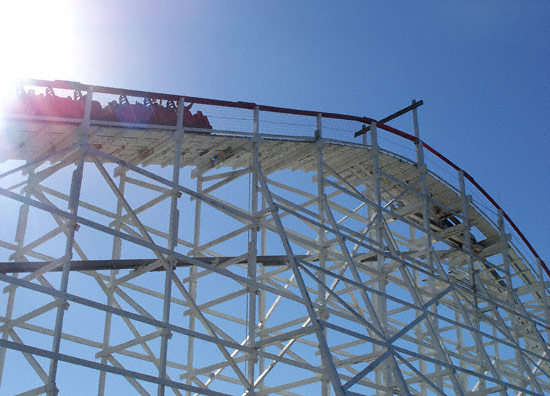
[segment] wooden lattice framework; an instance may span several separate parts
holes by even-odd
[[[413,136],[396,131],[414,151],[410,159],[381,144],[380,135],[397,130],[368,119],[268,108],[240,102],[202,101],[203,105],[246,112],[241,130],[223,125],[230,117],[211,118],[214,129],[189,128],[173,127],[90,120],[90,100],[99,94],[118,94],[120,90],[77,85],[89,95],[83,120],[8,114],[0,117],[0,201],[2,224],[0,235],[0,335],[0,393],[28,395],[87,394],[266,395],[403,395],[498,394],[541,395],[550,393],[550,370],[547,341],[550,330],[546,267],[501,209],[487,208],[469,193],[479,186],[461,170],[444,179],[436,174],[425,159],[427,145],[419,139],[416,109],[413,105]],[[363,130],[363,142],[353,143],[350,133],[336,140],[327,138],[326,124],[344,122],[349,130]],[[271,122],[270,129],[289,129],[289,133],[263,133],[263,114],[303,118],[303,124]],[[177,97],[178,107],[202,100]],[[293,135],[292,128],[309,128],[309,134]],[[33,81],[37,90],[57,83]],[[140,98],[146,93],[124,91]]]

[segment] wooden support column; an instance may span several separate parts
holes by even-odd
[[[267,271],[265,265],[261,265],[259,269],[260,273],[262,287],[258,291],[258,322],[259,338],[261,342],[264,337],[264,330],[267,326],[266,322],[267,318],[266,313],[266,293],[265,286],[267,283],[265,276]],[[261,239],[260,251],[262,256],[266,256],[267,248],[267,228],[262,226],[260,231]],[[258,366],[258,372],[263,374],[266,369],[266,359],[264,354],[260,354]],[[265,389],[263,377],[258,382],[257,386],[259,393]],[[262,194],[261,207],[263,213],[268,205]],[[259,347],[258,352],[263,352],[263,347]]]
[[[550,302],[547,291],[547,285],[545,281],[546,275],[543,271],[541,258],[536,258],[537,265],[537,269],[539,277],[539,282],[540,304],[542,304],[543,308],[544,315],[544,319],[547,325],[550,326]],[[550,343],[550,327],[546,330],[546,344]]]
[[[344,396],[345,393],[327,342],[324,336],[323,327],[315,309],[309,294],[301,272],[299,268],[297,259],[293,252],[291,245],[279,214],[279,208],[275,202],[261,168],[258,168],[258,177],[260,184],[262,193],[265,197],[272,214],[275,226],[282,243],[291,268],[303,302],[311,322],[311,326],[317,337],[321,357],[326,375],[329,379],[332,387],[332,390],[336,396]]]
[[[463,238],[464,242],[462,248],[467,256],[468,276],[473,295],[473,300],[474,307],[478,307],[478,299],[476,291],[476,280],[473,253],[471,243],[471,235],[470,231],[471,227],[469,212],[469,206],[470,198],[466,195],[464,172],[461,169],[458,173],[458,178],[461,201],[461,209],[463,229]],[[463,329],[459,326],[457,329],[457,350],[461,353],[467,353],[462,349]],[[472,323],[475,327],[479,331],[479,321],[472,321]],[[457,310],[455,317],[458,322],[459,319],[459,313]],[[464,362],[460,359],[460,366],[464,368]],[[483,379],[481,386],[485,389],[485,382]],[[463,382],[466,382],[466,376],[463,374]]]
[[[199,199],[195,199],[195,216],[193,238],[193,248],[192,252],[193,257],[201,257],[200,246],[200,232],[202,201]],[[186,378],[186,385],[191,386],[193,382],[189,372],[194,366],[194,337],[189,336],[187,346],[187,366],[188,372]],[[198,268],[195,266],[191,266],[189,270],[189,294],[194,301],[196,301],[197,295],[197,278]],[[195,331],[196,323],[196,317],[194,311],[190,309],[188,327],[190,331]],[[202,192],[203,177],[201,172],[197,177],[196,190],[198,194]],[[188,390],[185,396],[190,396],[192,393]]]
[[[371,150],[373,161],[374,196],[375,208],[374,228],[376,244],[380,252],[385,251],[384,242],[384,223],[382,208],[381,175],[380,171],[379,156],[380,150],[378,142],[378,132],[375,121],[370,124],[371,140]],[[378,279],[377,286],[378,290],[384,294],[380,295],[373,295],[373,301],[376,315],[380,323],[382,333],[386,334],[388,329],[387,316],[387,302],[385,298],[387,281],[384,269],[385,258],[382,253],[377,253],[377,275]],[[375,371],[376,382],[382,385],[388,389],[391,387],[391,365],[388,363],[378,365]],[[373,346],[374,350],[382,350],[381,346]],[[380,394],[379,390],[376,394]]]
[[[114,306],[115,301],[114,296],[116,285],[116,280],[119,270],[110,270],[109,281],[107,288],[107,306]],[[112,312],[105,312],[105,320],[103,340],[103,345],[102,349],[105,350],[110,347],[110,338],[112,322]],[[122,245],[122,238],[114,236],[113,242],[112,259],[117,260],[121,259]],[[126,178],[126,170],[122,167],[118,167],[115,171],[115,176],[119,173],[119,190],[123,196],[125,192]],[[123,206],[122,201],[118,200],[117,201],[116,219],[114,223],[114,228],[116,231],[120,231]],[[104,396],[105,392],[106,375],[106,371],[100,371],[98,390],[98,396]],[[102,356],[101,361],[102,364],[107,364],[107,356]]]
[[[172,178],[173,186],[171,193],[170,222],[169,221],[168,247],[174,253],[177,246],[180,214],[178,207],[178,199],[180,195],[179,188],[181,161],[182,142],[184,134],[183,124],[184,110],[184,99],[183,97],[178,100],[177,113],[177,128],[173,136],[175,143],[175,147]],[[174,258],[168,258],[164,264],[166,267],[164,291],[163,310],[163,322],[167,324],[170,322],[170,310],[172,294],[172,280],[174,276],[174,269],[177,263]],[[171,335],[167,327],[162,330],[159,364],[159,379],[167,379],[166,373],[168,342]],[[158,396],[165,396],[165,385],[161,382],[158,387]]]
[[[258,179],[259,155],[259,147],[261,140],[259,133],[259,110],[257,106],[254,109],[252,147],[251,186],[251,192],[250,215],[254,217],[250,227],[249,235],[248,260],[248,268],[247,272],[248,278],[251,282],[248,287],[248,314],[247,325],[248,346],[253,350],[256,346],[256,338],[257,320],[256,316],[257,306],[257,289],[256,285],[257,277],[258,234],[259,228],[258,210],[259,202]],[[254,386],[255,368],[257,360],[257,353],[248,353],[248,380],[250,387],[248,390],[249,395],[253,395],[255,392]]]
[[[316,118],[316,128],[315,132],[317,155],[317,201],[319,218],[320,224],[325,224],[326,220],[325,210],[324,210],[327,198],[325,192],[324,160],[323,155],[323,149],[324,143],[322,131],[322,115],[318,114]],[[318,233],[319,259],[319,267],[326,270],[326,229],[319,228]],[[319,283],[317,288],[318,299],[321,306],[319,315],[322,320],[328,320],[326,309],[326,301],[327,293]],[[321,385],[321,395],[326,396],[330,395],[330,380],[323,375]],[[326,274],[322,271],[317,271],[316,275],[322,283],[326,285]],[[322,329],[326,340],[328,335],[326,329]]]
[[[471,242],[471,231],[470,233],[471,226],[469,212],[469,206],[470,198],[466,195],[464,172],[461,169],[458,173],[458,177],[461,199],[461,206],[463,229],[463,236],[464,242],[462,246],[463,251],[467,254],[469,279],[471,288],[474,294],[474,303],[477,308],[477,303],[476,282],[473,252]]]
[[[68,208],[71,215],[66,224],[68,229],[65,247],[65,253],[63,257],[63,268],[59,291],[63,294],[67,293],[74,241],[77,224],[77,218],[83,174],[84,162],[87,152],[87,143],[89,127],[89,107],[91,107],[92,91],[90,87],[87,96],[87,100],[85,106],[85,119],[80,134],[81,143],[78,149],[80,151],[76,161],[76,169],[73,171],[69,197]],[[57,311],[52,346],[52,353],[59,354],[65,310],[69,309],[66,297],[59,297],[57,300]],[[56,358],[51,358],[50,363],[46,392],[47,396],[55,396],[59,393],[56,384],[58,361]],[[86,129],[86,115],[87,113],[88,123]]]
[[[416,107],[412,110],[413,120],[413,125],[414,131],[417,162],[420,171],[422,194],[424,198],[424,206],[422,211],[423,217],[423,227],[425,235],[425,243],[424,245],[426,265],[431,274],[428,280],[428,288],[430,296],[436,295],[435,269],[433,253],[431,226],[430,223],[430,194],[427,185],[427,170],[424,157],[423,145],[419,135],[419,127],[417,109]],[[436,372],[438,376],[434,381],[437,386],[443,389],[443,383],[441,375],[443,370],[440,365],[436,365]],[[433,323],[434,331],[438,334],[438,322],[436,318]],[[433,304],[430,309],[433,313],[437,313],[437,304]],[[412,106],[416,104],[416,100],[412,100]]]
[[[22,251],[23,250],[29,215],[29,205],[25,203],[20,206],[15,239],[17,249],[15,252],[10,258],[16,261],[27,261]],[[5,316],[5,323],[9,323],[12,318],[15,299],[16,288],[11,288],[8,293],[8,298]],[[34,182],[34,167],[29,170],[27,181],[27,187],[25,193],[25,197],[30,199]],[[0,348],[0,387],[1,388],[3,372],[7,348]],[[6,327],[5,331],[2,332],[2,340],[7,341],[9,336],[9,327]],[[17,273],[12,275],[17,277]]]

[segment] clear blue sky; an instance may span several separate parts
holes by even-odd
[[[5,74],[16,74],[20,77],[74,80],[86,83],[191,95],[307,109],[347,113],[381,118],[409,104],[412,98],[425,100],[420,112],[421,135],[423,139],[470,173],[492,194],[523,231],[546,262],[550,264],[549,226],[546,219],[550,197],[549,171],[550,73],[550,3],[545,1],[471,1],[393,2],[353,1],[343,2],[283,1],[143,1],[5,2],[0,5]],[[410,132],[411,123],[397,125]]]

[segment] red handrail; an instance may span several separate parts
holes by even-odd
[[[502,212],[503,216],[516,232],[521,239],[525,244],[536,259],[540,260],[541,266],[550,278],[550,270],[524,235],[506,212],[502,208],[491,196],[486,190],[482,188],[472,176],[439,152],[424,142],[422,142],[423,147],[435,155],[455,170],[463,172],[465,178],[471,182],[494,207]],[[415,136],[409,134],[392,127],[377,122],[377,127],[404,138],[411,141],[415,141],[416,140]]]

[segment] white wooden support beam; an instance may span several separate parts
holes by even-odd
[[[373,160],[373,168],[372,172],[374,181],[374,189],[372,193],[375,204],[373,211],[373,221],[376,244],[382,252],[384,249],[384,242],[382,202],[382,197],[380,161],[380,149],[378,141],[378,132],[376,122],[372,121],[370,125],[371,137],[371,152]],[[385,298],[381,295],[376,295],[372,298],[376,312],[374,316],[380,318],[380,327],[383,335],[388,331],[387,310],[387,303]],[[390,369],[390,365],[386,362],[384,365],[376,367],[375,372],[376,383],[388,388],[391,375]],[[378,283],[377,288],[382,294],[386,294],[386,288],[387,280],[384,274],[378,277]],[[378,253],[376,263],[378,271],[382,274],[383,272],[385,258],[384,254]]]
[[[335,234],[345,258],[352,273],[353,279],[358,283],[362,283],[362,280],[356,265],[345,243],[338,225],[336,223],[332,213],[325,200],[325,209],[327,217],[335,233]],[[385,339],[386,335],[386,329],[384,326],[384,320],[379,317],[381,313],[377,309],[378,307],[374,306],[364,289],[361,289],[361,295],[363,302],[367,308],[373,322],[373,329],[380,338]],[[382,294],[385,291],[381,290]]]
[[[215,396],[231,396],[227,394],[193,386],[187,386],[178,382],[160,379],[153,376],[126,369],[118,365],[103,365],[100,363],[63,354],[25,345],[20,345],[13,342],[0,340],[0,346],[23,352],[28,352],[38,356],[42,356],[57,361],[61,361],[98,370],[102,370],[111,373],[156,384],[161,384],[183,390],[188,390],[202,395]],[[48,388],[50,393],[55,391]]]
[[[317,167],[316,171],[317,187],[317,196],[318,218],[321,223],[324,223],[326,219],[325,209],[325,205],[327,198],[325,193],[324,172],[323,166],[324,160],[323,151],[323,147],[325,143],[323,139],[322,115],[317,113],[316,122],[316,129],[314,135],[316,141],[315,145],[317,149]],[[315,275],[321,280],[317,287],[317,297],[321,305],[319,312],[320,317],[323,318],[329,317],[326,311],[326,301],[328,296],[322,286],[326,284],[326,277],[324,272],[320,272]],[[317,242],[319,246],[319,265],[322,269],[326,269],[326,256],[325,254],[327,241],[326,234],[326,230],[322,228],[317,228]],[[321,396],[327,396],[330,394],[330,382],[327,376],[323,376],[321,386]],[[326,329],[322,329],[325,339],[328,337]]]
[[[177,247],[178,239],[179,223],[180,213],[178,209],[178,205],[179,191],[177,187],[180,183],[181,157],[183,134],[184,98],[180,98],[178,105],[178,126],[174,135],[175,145],[172,178],[173,187],[171,193],[171,199],[169,229],[169,240],[168,247],[173,253]],[[169,259],[164,262],[166,268],[164,288],[163,311],[163,322],[170,323],[170,311],[172,295],[172,280],[176,263],[176,259]],[[162,333],[161,340],[159,370],[159,378],[165,379],[167,362],[168,346],[169,339],[171,335],[167,328]],[[159,396],[165,396],[165,386],[159,383],[157,394]]]
[[[127,200],[122,194],[116,185],[103,165],[95,155],[92,159],[95,164],[97,168],[117,198],[122,204],[124,208],[131,218],[133,223],[140,232],[145,240],[154,246],[156,245],[151,237]],[[161,261],[165,258],[153,248],[153,252]],[[174,185],[173,183],[170,184]]]
[[[41,380],[46,384],[48,380],[48,375],[42,367],[42,365],[37,361],[36,357],[32,354],[27,352],[23,352],[23,355],[29,364]],[[15,342],[19,344],[24,344],[23,340],[18,335],[15,330],[11,329],[9,333],[10,338]],[[6,350],[6,347],[1,349]]]
[[[543,307],[544,315],[544,319],[546,324],[550,325],[550,307],[550,303],[547,290],[548,288],[548,284],[546,280],[545,282],[546,277],[542,267],[542,262],[540,258],[536,258],[538,275],[539,276],[539,280],[538,284],[540,289],[539,292],[540,303]],[[546,330],[546,339],[550,341],[550,326]]]
[[[248,345],[252,350],[257,349],[256,344],[257,314],[257,296],[258,290],[255,286],[257,282],[258,233],[259,229],[258,213],[259,203],[258,177],[259,159],[259,147],[261,140],[259,133],[259,108],[255,105],[254,110],[252,146],[251,172],[250,191],[250,214],[255,219],[250,223],[248,246],[248,257],[247,274],[252,283],[248,287],[248,294],[247,331]],[[248,382],[250,386],[246,389],[249,395],[255,395],[255,368],[258,357],[256,353],[248,353]]]
[[[439,232],[435,233],[436,236],[443,239],[447,239],[452,237],[456,237],[464,232],[465,227],[464,223],[460,223],[453,226],[447,227],[449,228],[444,228]]]
[[[510,300],[513,296],[511,295],[513,287],[511,277],[511,271],[509,251],[510,247],[508,245],[510,238],[506,233],[504,223],[503,213],[501,209],[498,212],[498,226],[500,238],[500,242],[499,246],[501,250],[500,252],[502,256],[504,267],[506,286],[506,290],[509,295]]]
[[[436,304],[428,304],[426,309],[432,314],[427,316],[424,323],[430,336],[433,341],[432,347],[436,352],[437,359],[450,365],[452,362],[445,350],[445,348],[438,336],[439,332],[438,326],[436,324],[438,321]],[[403,267],[401,268],[402,278],[406,281],[407,288],[417,306],[423,306],[422,301],[420,296],[409,272],[408,268]],[[457,377],[456,373],[453,372],[450,377],[454,387],[454,391],[463,396],[464,394],[464,389]],[[439,365],[439,369],[436,363],[436,374],[441,375],[443,365]],[[442,380],[442,376],[440,376],[437,385],[439,388],[443,388]],[[431,289],[432,295],[436,296],[435,290]],[[448,293],[446,289],[443,294],[437,294],[441,296]],[[439,296],[435,301],[440,298]]]
[[[162,329],[160,330],[156,330],[148,334],[137,337],[125,342],[121,343],[117,345],[110,346],[107,348],[103,349],[95,354],[95,358],[103,357],[107,357],[116,353],[119,353],[124,350],[132,347],[146,342],[156,338],[162,335],[163,331]]]
[[[88,133],[90,129],[91,114],[91,110],[93,98],[93,86],[88,86],[84,106],[84,110],[83,121],[80,127],[81,134],[82,133]]]
[[[268,338],[265,338],[260,341],[256,342],[256,348],[264,348],[270,345],[296,338],[311,334],[314,332],[314,329],[310,326],[306,327],[301,327],[298,329],[287,332],[276,336],[272,336]]]
[[[427,183],[427,170],[425,166],[423,144],[420,139],[417,109],[413,109],[413,125],[415,137],[415,142],[417,161],[418,165],[422,168],[421,178],[422,194],[424,196],[425,204],[423,210],[423,226],[426,237],[425,252],[426,250],[426,263],[432,274],[428,279],[428,285],[429,291],[432,295],[436,295],[436,283],[434,275],[436,270],[434,260],[437,260],[433,253],[430,219],[430,206],[429,193]],[[437,339],[438,330],[437,321],[427,320],[428,328],[431,333],[433,338]],[[451,379],[456,391],[463,396],[464,390],[456,375],[452,374]],[[437,347],[439,359],[449,361],[449,357],[446,354],[442,345],[438,341]],[[437,382],[438,388],[443,388],[442,376]],[[436,365],[436,372],[439,373],[444,369],[441,365]],[[409,289],[415,293],[413,285],[410,282],[409,277]],[[431,308],[434,313],[438,310],[433,305]]]
[[[310,275],[311,278],[315,280],[326,294],[325,301],[330,296],[340,304],[346,308],[352,316],[348,319],[354,320],[364,326],[373,337],[375,336],[381,339],[386,339],[380,328],[380,323],[378,319],[374,314],[374,309],[370,303],[369,306],[370,308],[366,310],[375,320],[375,325],[372,324],[368,321],[355,309],[346,302],[333,290],[335,286],[330,287],[317,276],[312,273],[302,265],[306,265],[311,268],[315,267],[301,260],[300,259],[303,271]],[[325,303],[324,309],[326,310],[323,320],[327,320],[330,312]],[[321,273],[326,275],[329,272],[325,269],[321,268]],[[366,294],[364,288],[358,288],[362,294]]]
[[[78,160],[76,168],[73,173],[70,191],[69,209],[71,216],[69,220],[70,228],[66,242],[63,269],[60,286],[59,290],[63,293],[67,292],[70,269],[70,261],[72,257],[72,253],[77,222],[78,206],[82,182],[84,163],[87,151],[83,149]],[[57,309],[54,334],[52,345],[52,353],[59,354],[64,315],[66,307],[63,296],[62,300]],[[56,385],[58,359],[51,359],[48,377],[48,383],[46,384],[48,388],[47,396],[56,396],[58,392]]]
[[[17,226],[15,240],[17,244],[15,252],[14,260],[21,260],[25,257],[18,251],[24,246],[29,214],[29,204],[23,204],[20,208],[17,222]],[[14,288],[9,293],[6,307],[5,320],[9,323],[12,319],[14,307],[16,289]],[[5,348],[0,348],[0,388],[2,384],[3,373],[7,349]],[[33,184],[34,173],[34,168],[30,168],[28,172],[27,181],[29,185]],[[7,330],[2,333],[2,340],[7,340],[9,333]],[[25,193],[26,198],[29,199],[32,191],[28,190]],[[46,382],[46,377],[41,379]]]
[[[258,177],[260,182],[262,194],[265,196],[269,207],[273,208],[272,215],[276,225],[278,232],[287,255],[304,303],[315,330],[317,337],[325,370],[330,381],[336,396],[344,396],[344,391],[330,353],[326,339],[324,336],[323,331],[302,277],[297,265],[294,254],[291,247],[284,228],[281,221],[274,202],[262,172],[261,167],[258,167]]]
[[[200,243],[202,203],[201,199],[196,199],[195,202],[194,221],[193,240],[193,248],[191,253],[194,257],[198,257],[202,254],[199,248]],[[190,297],[195,301],[197,296],[197,274],[198,270],[196,266],[190,267],[188,285]],[[188,367],[194,367],[194,343],[195,339],[192,337],[188,338],[187,346],[186,363]],[[188,328],[194,332],[196,325],[196,318],[193,312],[190,312],[189,317]],[[203,179],[202,174],[199,174],[196,179],[196,191],[200,194],[202,191],[202,187]],[[192,385],[192,377],[187,377],[186,382],[187,385]],[[185,395],[190,396],[190,391]]]
[[[112,312],[106,312],[105,317],[103,339],[103,349],[110,347],[110,340],[112,324]],[[118,274],[118,270],[110,270],[109,283],[107,289],[107,306],[113,306],[114,302],[114,290],[116,278]],[[119,177],[119,184],[118,188],[122,195],[125,195],[126,179],[126,173],[123,167],[116,167],[114,174]],[[121,238],[115,236],[113,239],[112,256],[113,259],[121,259],[122,243]],[[106,373],[105,371],[100,371],[98,387],[98,396],[105,396]],[[116,219],[120,219],[122,215],[123,206],[121,201],[117,199]],[[121,225],[120,221],[115,221],[113,226],[115,230],[120,231]],[[107,358],[102,356],[101,363],[103,364],[107,364]]]
[[[229,362],[234,372],[243,385],[247,388],[251,387],[245,375],[244,375],[235,361],[228,352],[222,341],[223,339],[219,338],[212,323],[205,317],[197,306],[195,300],[192,299],[191,296],[185,287],[177,277],[173,277],[173,280],[181,293],[182,293],[197,318],[205,328],[210,335],[212,337],[216,339],[216,345],[222,354]]]

